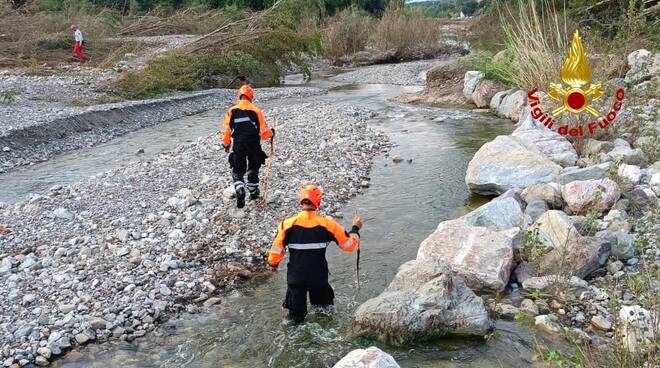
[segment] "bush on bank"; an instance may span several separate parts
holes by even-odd
[[[293,5],[307,0],[291,0],[261,20],[261,25],[255,30],[230,34],[225,37],[235,41],[217,46],[212,43],[200,49],[194,44],[187,48],[172,51],[162,56],[152,59],[141,69],[124,73],[110,89],[118,96],[129,99],[146,98],[173,91],[190,91],[205,88],[226,88],[236,77],[244,76],[255,86],[277,85],[285,70],[293,68],[309,74],[307,64],[310,57],[320,52],[320,37],[315,28],[301,26],[305,13]]]

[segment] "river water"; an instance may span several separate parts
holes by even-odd
[[[333,103],[346,102],[370,108],[380,113],[370,124],[375,129],[386,132],[395,144],[389,155],[376,156],[371,176],[371,187],[346,205],[343,212],[348,215],[359,209],[365,224],[362,234],[361,289],[355,287],[355,254],[343,254],[336,248],[329,248],[330,281],[336,292],[336,308],[332,311],[312,311],[305,325],[292,326],[282,320],[279,306],[285,291],[285,264],[277,275],[260,275],[247,287],[224,297],[222,303],[201,314],[181,316],[168,322],[154,333],[132,342],[117,342],[88,346],[55,362],[56,367],[329,367],[352,349],[374,345],[392,354],[402,367],[522,367],[531,365],[533,336],[514,322],[498,322],[492,339],[444,339],[401,347],[392,347],[372,340],[347,338],[345,332],[352,313],[362,302],[379,294],[392,279],[399,265],[415,257],[419,243],[442,221],[457,217],[484,203],[487,199],[469,195],[464,180],[467,163],[480,146],[498,135],[510,133],[513,127],[510,121],[471,111],[414,107],[388,102],[388,98],[419,88],[384,85],[333,85],[329,82],[315,82],[321,86],[333,86],[327,95],[311,98]],[[41,191],[52,185],[70,183],[109,169],[118,164],[149,157],[174,146],[217,131],[221,111],[210,111],[134,132],[105,144],[59,156],[47,162],[18,170],[2,178],[4,201],[14,201],[32,191]],[[143,155],[134,155],[138,148],[146,149]],[[393,163],[395,155],[404,159],[401,163]],[[284,102],[270,101],[263,106],[267,109],[270,104]]]

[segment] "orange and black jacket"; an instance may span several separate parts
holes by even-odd
[[[271,138],[273,133],[267,124],[264,115],[262,111],[248,100],[243,99],[237,104],[228,109],[224,120],[223,129],[223,144],[227,146],[231,145],[233,137],[235,143],[258,143],[260,139],[265,140]]]
[[[278,233],[269,252],[268,261],[270,266],[277,267],[284,257],[286,248],[288,248],[290,255],[287,274],[287,283],[291,285],[304,286],[325,286],[328,282],[328,267],[325,255],[326,249],[330,242],[335,242],[344,252],[353,252],[360,245],[359,229],[355,226],[348,232],[339,224],[332,219],[319,215],[314,211],[303,211],[298,214],[283,221],[278,227]]]

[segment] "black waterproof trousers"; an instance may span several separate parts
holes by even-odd
[[[309,294],[310,303],[314,306],[326,306],[334,304],[334,292],[331,286],[328,284],[321,286],[301,286],[288,284],[283,307],[289,310],[289,317],[297,324],[302,323],[307,315],[307,294]]]
[[[245,189],[246,184],[244,181],[244,177],[247,171],[247,188],[250,193],[258,191],[259,181],[259,170],[265,161],[267,156],[261,147],[259,141],[253,142],[238,142],[234,141],[233,149],[229,156],[229,162],[232,169],[232,177],[234,182],[234,186],[237,192],[241,189]]]

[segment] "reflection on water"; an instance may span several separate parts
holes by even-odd
[[[467,111],[423,108],[388,103],[387,98],[419,89],[381,85],[353,85],[334,89],[326,95],[312,98],[308,101],[345,102],[361,105],[380,112],[370,125],[388,134],[395,145],[389,155],[375,158],[370,189],[346,205],[344,214],[359,209],[365,221],[361,260],[361,289],[354,288],[355,254],[343,254],[336,248],[329,248],[330,281],[336,292],[336,305],[333,311],[312,311],[305,325],[292,326],[281,318],[280,304],[285,291],[286,274],[264,275],[243,290],[224,297],[221,305],[197,315],[184,315],[168,322],[148,337],[129,342],[115,342],[84,347],[81,355],[71,354],[52,365],[61,367],[330,367],[351,349],[375,345],[391,353],[403,367],[497,367],[528,366],[532,356],[531,335],[513,323],[498,323],[499,337],[486,341],[479,339],[444,339],[401,347],[390,346],[366,339],[353,339],[345,334],[352,312],[364,301],[379,294],[390,282],[400,264],[415,257],[419,243],[442,221],[457,217],[485,202],[487,198],[469,195],[464,180],[467,164],[474,153],[483,143],[512,130],[511,122]],[[109,143],[78,152],[76,159],[52,159],[47,166],[27,169],[42,170],[40,185],[58,183],[58,175],[75,175],[78,167],[86,174],[107,169],[117,163],[115,157],[102,159],[96,156],[121,157],[119,163],[140,158],[135,156],[117,156],[122,152],[134,152],[137,142],[165,140],[164,145],[173,145],[166,135],[190,134],[184,139],[192,140],[217,130],[217,112],[210,112],[135,132]],[[15,181],[30,186],[31,175],[27,175]],[[392,155],[405,159],[401,164],[392,163]],[[330,82],[318,81],[315,85],[330,86]]]

